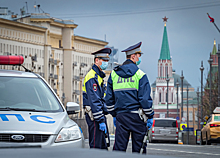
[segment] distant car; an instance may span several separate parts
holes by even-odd
[[[32,72],[17,71],[11,70],[0,70],[0,146],[3,145],[40,146],[44,147],[49,146],[55,146],[68,145],[74,147],[84,147],[84,139],[83,134],[79,126],[72,120],[68,116],[68,114],[73,114],[79,112],[79,105],[73,102],[68,102],[65,109],[57,95],[46,81],[39,75]],[[14,65],[21,65],[24,60],[22,56],[0,56],[0,64],[7,65],[13,64]]]
[[[215,113],[211,114],[207,121],[206,125],[202,128],[201,133],[201,139],[200,144],[202,145],[207,144],[205,145],[210,145],[212,143],[220,143],[220,111],[219,113]],[[218,106],[217,108],[219,108]]]
[[[178,144],[178,124],[176,119],[168,118],[154,118],[152,127],[149,132],[149,142],[151,143],[159,141],[166,141],[173,142],[177,144]]]

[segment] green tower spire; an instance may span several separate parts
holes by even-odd
[[[216,47],[216,41],[214,39],[214,44],[213,49],[211,54],[214,55],[216,55],[217,50]]]
[[[162,60],[160,59],[165,60],[167,59],[168,60],[172,59],[170,57],[170,52],[169,48],[168,39],[166,26],[166,22],[165,20],[164,30],[162,44],[160,56],[160,58],[158,59]]]

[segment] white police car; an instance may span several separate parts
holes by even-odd
[[[0,146],[4,144],[18,145],[18,144],[27,146],[31,145],[36,146],[51,146],[66,145],[74,147],[84,147],[84,138],[80,128],[77,124],[68,117],[68,114],[75,113],[79,112],[79,105],[72,102],[68,102],[65,109],[57,96],[52,89],[44,79],[40,76],[34,73],[30,72],[19,71],[9,70],[0,70]],[[6,65],[21,65],[24,60],[22,56],[0,56],[0,64]]]

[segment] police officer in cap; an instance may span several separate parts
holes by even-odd
[[[108,114],[108,113],[104,99],[103,99],[105,91],[106,88],[104,87],[103,78],[105,77],[105,73],[101,70],[105,70],[108,66],[109,56],[110,53],[111,55],[111,49],[109,48],[105,48],[91,54],[95,55],[94,62],[94,66],[93,64],[92,68],[87,74],[84,79],[83,88],[83,106],[85,110],[86,117],[86,121],[88,126],[89,136],[89,142],[90,148],[108,149],[107,148],[107,144],[105,138],[106,134],[108,134],[106,119],[105,115]],[[108,138],[109,140],[109,135]]]
[[[127,59],[122,65],[115,68],[112,72],[108,80],[107,89],[107,93],[105,98],[108,111],[114,118],[114,124],[116,124],[115,143],[113,150],[126,151],[127,146],[129,139],[130,133],[132,138],[132,152],[140,152],[145,134],[147,130],[147,125],[150,129],[153,123],[153,118],[154,112],[152,109],[152,99],[150,96],[151,90],[149,81],[146,74],[137,67],[141,61],[141,57],[142,53],[140,47],[142,43],[141,42],[122,51],[122,52],[126,52]],[[148,116],[148,120],[144,120],[142,116]],[[143,151],[143,153],[146,153],[146,146]]]

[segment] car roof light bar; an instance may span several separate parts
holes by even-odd
[[[7,55],[9,56],[0,55],[0,65],[19,65],[23,64],[24,60],[25,59],[21,56],[13,56]]]

